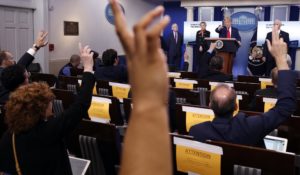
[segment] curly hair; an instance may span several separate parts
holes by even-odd
[[[12,93],[11,94],[8,101],[5,106],[6,111],[5,116],[5,121],[8,126],[8,129],[16,134],[27,131],[36,126],[39,121],[45,119],[45,113],[49,103],[54,99],[54,95],[47,84],[34,82],[30,84],[21,86]]]

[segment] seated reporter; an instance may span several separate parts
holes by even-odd
[[[126,83],[128,82],[127,71],[126,67],[124,66],[119,65],[119,60],[118,55],[116,50],[112,49],[108,49],[104,51],[102,55],[103,66],[100,67],[100,66],[96,68],[95,75],[96,79],[99,80],[103,80],[119,82]]]
[[[268,40],[268,48],[270,52],[275,58],[278,70],[278,79],[277,86],[278,100],[274,108],[271,109],[267,112],[260,115],[248,117],[244,114],[240,113],[233,117],[234,110],[237,109],[236,98],[236,92],[228,86],[223,84],[216,87],[212,92],[210,98],[210,103],[209,105],[214,112],[215,116],[214,120],[211,122],[206,122],[195,125],[191,128],[189,134],[199,141],[203,142],[207,140],[223,141],[233,143],[253,146],[264,147],[263,138],[272,131],[289,118],[296,109],[296,79],[297,75],[295,71],[290,71],[286,60],[287,46],[282,39],[279,39],[278,32],[275,27],[273,27],[272,38],[272,45]]]
[[[10,174],[28,174],[32,175],[49,174],[72,174],[67,151],[63,140],[65,136],[74,130],[90,106],[95,79],[93,73],[93,55],[87,46],[82,49],[80,46],[81,58],[84,66],[84,70],[81,90],[73,104],[59,116],[53,117],[52,110],[52,102],[54,95],[47,85],[43,83],[34,83],[22,86],[17,89],[11,94],[6,106],[6,121],[8,129],[0,141],[0,172],[4,172]]]

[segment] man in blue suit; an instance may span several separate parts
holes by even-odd
[[[214,120],[195,125],[191,128],[189,134],[199,141],[203,142],[206,140],[222,141],[252,146],[264,147],[263,138],[268,134],[275,129],[282,123],[287,120],[296,109],[296,79],[297,75],[296,72],[289,70],[289,67],[286,61],[287,48],[287,44],[281,39],[279,37],[277,28],[273,27],[272,38],[272,45],[268,39],[268,49],[275,59],[279,71],[278,74],[278,83],[277,85],[278,99],[275,107],[271,109],[267,112],[260,115],[248,117],[244,114],[240,113],[233,117],[233,111],[237,109],[236,98],[236,92],[231,88],[226,85],[217,86],[211,93],[209,106],[214,112],[215,116]]]
[[[182,54],[181,48],[183,43],[183,38],[182,34],[178,32],[178,26],[175,22],[173,25],[172,23],[172,31],[169,36],[167,43],[168,51],[168,64],[171,66],[175,66],[175,70],[180,70],[180,66]]]
[[[222,38],[235,38],[238,42],[240,46],[241,44],[241,38],[239,32],[237,28],[231,26],[231,18],[229,17],[225,17],[224,20],[224,26],[221,25],[215,30],[218,34],[219,32],[219,37]]]

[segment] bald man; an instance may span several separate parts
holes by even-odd
[[[287,120],[296,109],[296,81],[297,73],[289,70],[289,67],[286,60],[287,46],[285,42],[279,38],[278,29],[273,26],[272,39],[273,43],[271,45],[269,40],[268,43],[268,47],[270,52],[275,58],[278,70],[278,79],[277,86],[278,100],[274,108],[271,109],[267,112],[257,116],[248,117],[244,114],[240,113],[233,117],[233,112],[237,109],[236,98],[236,92],[231,88],[223,84],[216,87],[211,93],[209,106],[214,112],[215,116],[214,120],[195,125],[191,128],[189,134],[197,140],[201,142],[208,140],[223,141],[227,142],[252,146],[264,147],[263,138],[268,134],[275,129],[282,123]]]
[[[265,41],[264,49],[263,53],[266,58],[266,76],[269,76],[271,71],[276,65],[274,58],[270,53],[267,48],[266,42]],[[273,24],[273,26],[277,28],[278,32],[276,33],[278,34],[280,38],[282,38],[285,43],[289,46],[290,39],[289,38],[289,34],[286,32],[281,30],[282,22],[278,19],[276,19]],[[267,39],[270,40],[272,43],[272,32],[269,32],[266,37],[266,41]],[[288,47],[287,48],[288,50]]]

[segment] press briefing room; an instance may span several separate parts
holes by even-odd
[[[118,175],[300,175],[300,0],[115,0],[0,0],[0,175]]]

